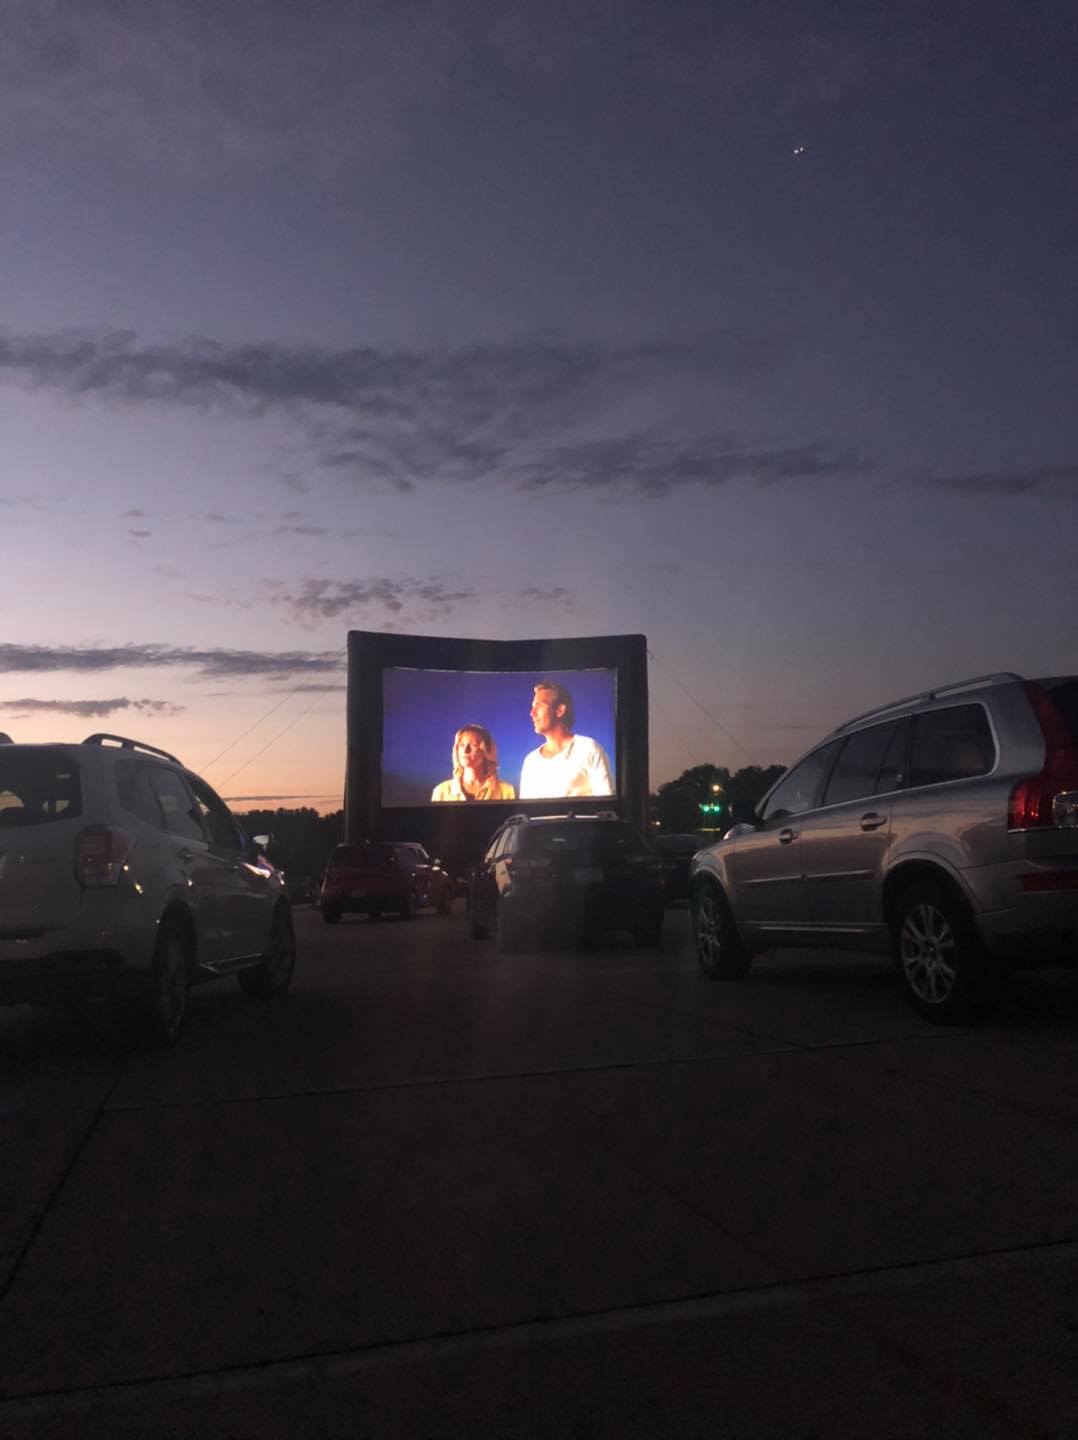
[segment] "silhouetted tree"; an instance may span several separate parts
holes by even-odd
[[[649,802],[649,820],[657,819],[661,830],[668,832],[695,832],[714,829],[724,830],[738,820],[752,820],[757,803],[787,768],[777,764],[764,768],[754,764],[732,774],[727,768],[704,763],[689,769],[675,779],[662,785]],[[701,805],[723,803],[722,813],[718,816],[701,811]],[[714,788],[715,784],[721,788],[717,794]]]
[[[249,836],[268,833],[272,838],[267,852],[273,863],[283,870],[294,898],[301,898],[308,880],[317,884],[334,847],[343,837],[343,809],[323,816],[309,806],[295,809],[253,810],[236,815]]]

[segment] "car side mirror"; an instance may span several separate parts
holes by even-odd
[[[252,837],[251,843],[261,849],[265,849],[271,843],[272,837],[270,834],[261,834]]]

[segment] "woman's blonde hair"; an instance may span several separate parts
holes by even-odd
[[[477,724],[468,724],[458,729],[454,737],[452,752],[452,771],[454,778],[460,781],[463,774],[463,768],[458,761],[458,747],[463,736],[470,734],[477,736],[482,743],[489,769],[476,795],[478,799],[498,798],[498,756],[497,747],[491,732],[484,726]]]

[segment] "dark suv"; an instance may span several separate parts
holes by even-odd
[[[661,860],[644,843],[638,831],[615,815],[602,813],[597,816],[510,817],[496,832],[474,871],[468,897],[468,913],[472,938],[483,939],[496,930],[499,952],[508,953],[520,949],[532,936],[549,935],[570,936],[586,944],[608,930],[631,930],[639,944],[655,946],[661,942],[665,898]]]
[[[0,736],[0,1005],[25,1002],[68,1007],[102,999],[125,1001],[148,1039],[171,1043],[184,1023],[190,985],[233,974],[247,995],[266,998],[283,993],[291,980],[295,956],[292,916],[282,874],[261,853],[268,836],[249,840],[223,802],[207,784],[169,753],[127,738],[98,733],[72,744],[16,744]]]
[[[440,866],[432,862],[425,849],[417,843],[365,840],[338,844],[328,862],[320,890],[320,907],[325,924],[337,924],[344,913],[363,913],[376,920],[386,911],[396,913],[405,919],[414,919],[421,908],[434,906],[440,914],[450,914],[454,891],[452,879]]]

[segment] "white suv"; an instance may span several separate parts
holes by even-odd
[[[284,992],[291,980],[295,955],[292,917],[282,875],[260,853],[267,836],[250,841],[214,790],[166,752],[117,735],[95,734],[78,744],[17,744],[0,735],[0,1004],[65,1005],[103,997],[132,1007],[145,1038],[169,1044],[183,1027],[190,984],[234,973],[248,996],[267,998]]]
[[[786,772],[762,801],[754,823],[736,825],[723,840],[695,857],[690,871],[690,900],[698,961],[711,979],[736,979],[747,972],[753,951],[786,946],[892,950],[913,1008],[930,1021],[959,1024],[990,1012],[1009,966],[1078,961],[1078,676],[1027,680],[1008,672],[960,682],[878,708],[839,727]]]

